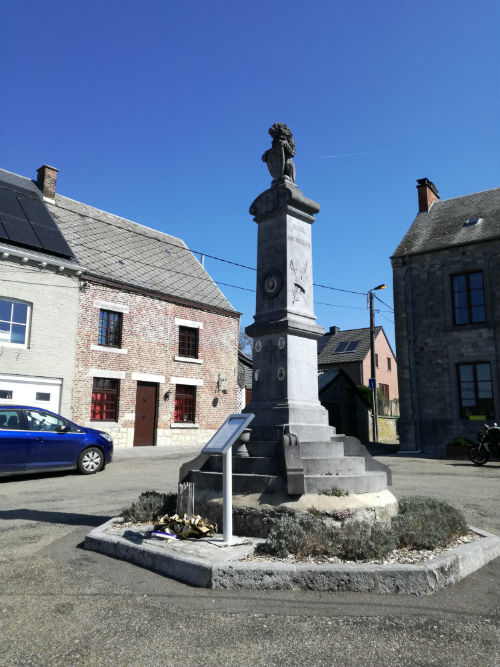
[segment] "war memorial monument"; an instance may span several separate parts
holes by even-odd
[[[314,313],[311,231],[319,205],[304,195],[295,183],[295,145],[291,130],[282,123],[276,123],[269,129],[273,144],[262,156],[272,177],[271,187],[260,194],[250,206],[250,212],[258,226],[256,305],[254,321],[245,331],[253,340],[253,395],[244,411],[256,414],[246,441],[233,448],[233,498],[236,530],[238,530],[238,507],[244,508],[239,512],[247,517],[252,508],[285,508],[303,510],[311,507],[351,509],[368,519],[385,521],[397,511],[397,501],[387,489],[391,471],[371,457],[366,449],[357,439],[336,433],[328,421],[328,413],[318,400],[317,340],[325,332],[317,325]],[[192,481],[195,487],[195,506],[201,511],[220,500],[222,485],[222,462],[220,456],[203,454],[181,467],[180,482]]]

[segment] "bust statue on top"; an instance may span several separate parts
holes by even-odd
[[[269,129],[269,133],[272,138],[272,147],[265,152],[262,156],[262,160],[267,164],[269,171],[273,179],[273,185],[284,177],[289,179],[295,183],[295,166],[292,159],[295,154],[295,144],[291,130],[283,123],[274,123],[272,127]]]

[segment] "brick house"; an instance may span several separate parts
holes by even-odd
[[[371,376],[370,341],[370,328],[343,330],[333,325],[329,330],[318,342],[318,370],[323,371],[331,369],[343,370],[356,386],[361,385],[368,386],[368,381]],[[391,413],[398,410],[393,402],[398,400],[399,396],[396,359],[382,326],[376,326],[374,330],[375,346],[376,375],[377,385],[384,397],[384,412]]]
[[[499,381],[500,267],[500,188],[440,201],[435,184],[425,178],[417,181],[419,211],[417,216],[392,257],[398,370],[401,405],[400,432],[401,451],[420,451],[433,455],[444,455],[447,442],[457,437],[474,438],[480,424],[500,417]]]
[[[46,165],[38,171],[38,184],[47,208],[83,269],[80,276],[74,338],[75,344],[74,375],[70,413],[64,413],[80,424],[101,428],[112,434],[117,446],[203,443],[237,407],[237,355],[240,317],[182,240],[62,196],[56,193],[57,170]],[[57,365],[57,354],[52,361]]]
[[[4,404],[25,404],[70,415],[76,351],[76,338],[79,296],[79,276],[83,270],[51,219],[39,189],[33,181],[0,169],[0,402]]]

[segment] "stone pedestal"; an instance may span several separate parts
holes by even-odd
[[[244,410],[256,414],[252,424],[253,440],[273,440],[285,433],[292,433],[301,442],[313,440],[327,440],[335,433],[328,423],[327,411],[321,406],[318,397],[317,368],[317,339],[325,332],[316,323],[313,300],[313,281],[311,239],[311,226],[314,221],[313,214],[319,211],[319,205],[304,196],[294,183],[284,176],[279,182],[263,193],[253,202],[250,211],[258,225],[258,247],[255,322],[246,329],[246,333],[253,338],[253,382],[252,401]]]

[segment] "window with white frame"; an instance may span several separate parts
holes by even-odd
[[[13,299],[4,297],[0,297],[0,345],[6,345],[20,347],[27,347],[31,309],[31,304]]]

